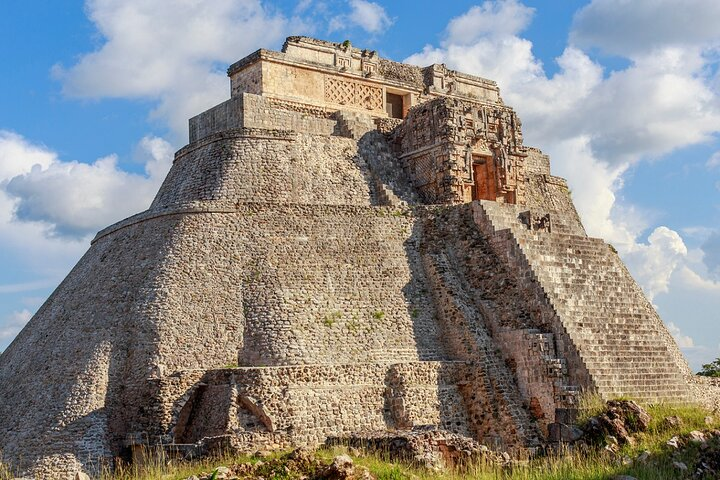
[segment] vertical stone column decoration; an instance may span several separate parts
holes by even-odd
[[[340,70],[344,71],[348,71],[352,70],[352,47],[349,41],[340,45],[335,51],[335,66]]]
[[[373,51],[363,50],[361,57],[361,69],[365,77],[369,77],[374,75],[378,72],[379,62],[377,52]]]
[[[428,91],[434,93],[448,93],[448,89],[447,80],[448,70],[444,64],[434,64],[424,69],[424,82]]]

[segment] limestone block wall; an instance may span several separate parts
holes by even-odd
[[[60,473],[72,476],[83,464],[90,471],[116,454],[127,429],[133,429],[141,422],[137,409],[127,407],[152,394],[146,379],[158,374],[158,341],[161,316],[156,306],[162,293],[159,283],[163,268],[163,261],[176,238],[176,219],[164,218],[150,224],[138,223],[93,245],[0,358],[0,446],[4,461],[19,469],[28,469],[39,478],[65,478]],[[208,347],[206,364],[212,364],[224,356],[225,348],[234,349],[223,328],[215,328],[217,341]],[[222,325],[226,320],[217,318],[217,324]]]
[[[244,127],[243,108],[243,96],[234,97],[196,116],[189,119],[189,141],[191,143],[215,133],[230,129],[236,129]]]
[[[294,62],[287,62],[283,54],[263,50],[259,52],[259,58],[264,60],[244,66],[238,70],[230,72],[232,97],[247,93],[262,93],[263,96],[315,105],[329,106],[338,109],[358,110],[377,116],[386,117],[385,106],[385,89],[383,84],[375,79],[366,80],[362,75],[349,75],[336,69],[329,70]],[[255,80],[259,79],[260,89],[256,88]]]
[[[189,120],[189,139],[192,143],[213,134],[239,128],[277,130],[290,130],[296,132],[329,136],[333,134],[337,124],[324,109],[320,111],[304,108],[300,111],[296,111],[296,106],[282,103],[262,96],[249,93],[242,93],[194,117]]]
[[[257,449],[258,441],[286,444],[319,444],[328,437],[365,431],[378,431],[390,428],[411,428],[415,426],[438,426],[458,433],[469,434],[471,426],[458,385],[471,383],[475,366],[464,362],[410,362],[406,363],[345,364],[222,369],[207,372],[184,402],[177,405],[170,431],[176,443],[191,443],[212,435],[233,434],[247,439],[244,449]]]
[[[179,217],[175,228],[179,236],[169,253],[163,279],[166,302],[160,307],[168,319],[160,341],[159,360],[165,373],[202,366],[204,351],[188,341],[215,342],[212,331],[198,331],[199,325],[232,312],[235,356],[220,361],[257,366],[346,362],[370,362],[446,358],[432,303],[423,293],[427,290],[416,250],[418,241],[412,216],[392,208],[329,206],[242,204],[230,210],[212,208],[156,214],[158,218]],[[178,344],[192,351],[177,355]],[[152,215],[139,221],[155,221]],[[102,235],[113,236],[112,229]]]
[[[526,151],[527,156],[524,161],[524,167],[527,175],[551,175],[549,156],[542,153],[538,148],[528,147]]]
[[[206,200],[218,201],[227,206],[245,202],[289,203],[351,205],[370,205],[369,189],[361,167],[354,161],[357,151],[357,143],[348,138],[301,134],[283,131],[244,129],[213,134],[178,151],[174,165],[151,206],[152,211],[181,205],[187,207]]]
[[[239,96],[243,93],[247,93],[259,95],[263,93],[263,72],[261,63],[257,62],[261,55],[261,50],[245,58],[247,65],[231,75],[231,97]]]

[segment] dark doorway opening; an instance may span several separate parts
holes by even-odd
[[[403,96],[396,94],[390,93],[386,93],[386,111],[389,117],[394,118],[403,119]]]

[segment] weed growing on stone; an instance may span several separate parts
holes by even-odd
[[[336,311],[327,315],[323,320],[323,324],[328,327],[332,327],[335,323],[341,319],[342,319],[342,312]]]
[[[372,315],[373,319],[377,320],[381,320],[385,317],[385,313],[381,310],[375,310]]]
[[[347,322],[347,328],[353,333],[357,333],[359,329],[360,325],[360,323],[356,314],[354,314],[351,319],[351,320]]]

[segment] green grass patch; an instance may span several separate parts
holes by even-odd
[[[504,466],[483,462],[468,466],[462,471],[433,471],[390,459],[388,452],[365,452],[342,447],[322,448],[313,453],[326,466],[338,454],[350,454],[356,466],[367,468],[377,480],[581,480],[608,480],[617,475],[629,475],[641,480],[667,480],[687,478],[687,474],[680,471],[673,465],[673,461],[683,461],[690,469],[700,449],[699,445],[692,445],[674,454],[665,444],[670,437],[692,431],[718,427],[718,422],[706,426],[706,418],[711,413],[697,406],[684,406],[678,407],[658,404],[645,407],[652,418],[648,431],[635,434],[636,444],[623,446],[617,454],[590,447],[568,449]],[[300,472],[284,467],[289,451],[274,452],[261,459],[245,455],[228,455],[191,461],[184,461],[168,458],[160,451],[149,450],[144,456],[143,461],[133,465],[119,465],[115,472],[104,471],[101,480],[183,480],[193,475],[209,475],[219,466],[231,467],[238,465],[264,463],[253,473],[268,480],[292,480],[304,477],[311,479],[319,473],[315,471]],[[602,402],[595,398],[589,397],[582,400],[583,415],[600,412]],[[682,424],[677,427],[669,427],[664,419],[672,416],[680,417]],[[0,480],[6,480],[14,477],[0,464]],[[651,452],[650,459],[643,463],[635,460],[644,451]]]

